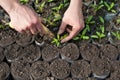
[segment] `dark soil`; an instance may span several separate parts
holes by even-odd
[[[79,61],[75,61],[71,66],[71,73],[74,78],[83,79],[90,76],[91,72],[90,65],[87,61],[81,60],[77,60]]]
[[[49,64],[46,62],[40,61],[36,61],[38,62],[33,63],[31,67],[31,71],[30,69],[31,72],[30,72],[34,80],[42,80],[47,77],[49,76]],[[49,79],[49,78],[48,77],[48,79]]]
[[[116,60],[118,57],[119,53],[118,49],[114,46],[110,45],[112,44],[107,44],[103,46],[102,45],[101,50],[100,56],[102,59],[106,59],[107,58],[109,60]]]
[[[10,46],[6,47],[6,53],[5,53],[7,61],[9,62],[13,62],[20,59],[23,55],[25,53],[22,53],[23,49],[23,48],[16,44],[11,44],[13,45],[8,45]]]
[[[112,61],[110,62],[111,66],[111,71],[114,72],[120,70],[119,67],[120,69],[120,61]]]
[[[90,43],[83,43],[81,44],[80,45],[80,51],[81,55],[83,58],[84,59],[90,61],[95,57],[99,57],[99,49],[97,48],[98,47]]]
[[[22,58],[20,58],[26,62],[32,63],[33,62],[38,61],[36,60],[40,59],[41,55],[41,51],[39,47],[33,44],[30,45],[26,47],[24,47],[24,49],[20,52],[24,54]]]
[[[15,62],[11,64],[11,73],[14,79],[17,80],[32,80],[30,76],[30,64],[23,61],[15,61]]]
[[[51,61],[59,57],[59,50],[56,46],[52,45],[48,45],[42,49],[42,56],[43,60],[47,61]]]
[[[68,44],[62,48],[60,52],[61,52],[61,56],[63,60],[64,59],[70,62],[78,59],[80,54],[79,51],[79,49],[76,44],[72,43],[70,43]]]
[[[59,80],[53,77],[47,77],[41,80]]]
[[[50,65],[50,69],[52,76],[53,76],[58,79],[64,79],[69,76],[70,72],[70,67],[68,63],[64,60],[58,59],[54,60]]]
[[[4,49],[0,47],[0,63],[3,61],[4,57]]]
[[[34,36],[30,34],[22,34],[18,33],[16,39],[16,43],[21,46],[26,46],[30,44],[34,41]]]
[[[120,70],[117,71],[113,72],[115,73],[111,73],[111,77],[105,80],[120,80],[120,76],[119,73],[120,75]]]
[[[10,73],[10,69],[7,63],[3,62],[0,64],[0,80],[4,80],[8,77]]]
[[[64,80],[76,80],[78,79],[72,78],[67,78]]]
[[[10,29],[11,28],[6,27],[8,28],[0,29],[0,45],[1,47],[5,47],[15,42],[16,35],[15,31]]]
[[[86,79],[81,79],[84,80],[96,80],[96,78],[84,78]]]
[[[90,65],[91,65],[91,69],[93,73],[94,77],[95,75],[100,76],[96,78],[100,78],[102,79],[106,78],[108,75],[109,77],[111,66],[107,59],[94,58],[91,62]],[[104,76],[106,77],[101,77]]]

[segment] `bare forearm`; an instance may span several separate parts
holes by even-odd
[[[16,6],[20,4],[19,1],[20,0],[0,0],[0,6],[8,13],[9,13],[16,7],[18,7]]]

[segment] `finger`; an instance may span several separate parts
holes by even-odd
[[[38,33],[40,33],[41,37],[43,35],[44,31],[42,26],[41,25],[37,25],[36,28],[38,29]]]
[[[37,28],[36,30],[36,26],[31,26],[30,29],[31,33],[34,34],[38,33]]]
[[[65,22],[62,22],[58,32],[58,34],[62,34],[64,32],[67,25]]]
[[[66,42],[70,40],[74,37],[79,33],[79,30],[75,28],[71,31],[70,32],[69,36],[68,36],[64,39],[60,42],[62,43]]]
[[[69,34],[70,32],[72,31],[68,28],[66,29]]]
[[[31,32],[29,28],[26,28],[25,32],[28,34],[31,34]]]

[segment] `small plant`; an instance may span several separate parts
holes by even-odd
[[[106,2],[104,2],[104,4],[109,12],[111,12],[115,13],[117,12],[113,9],[115,5],[115,3],[113,2],[110,4]]]
[[[41,14],[44,10],[44,9],[46,2],[44,1],[40,3],[40,5],[38,2],[35,2],[39,4],[35,5],[39,8],[38,9],[37,12],[41,12]]]
[[[54,37],[51,43],[56,44],[57,47],[61,46],[60,45],[60,35],[56,35],[58,36],[55,38]]]
[[[100,29],[99,27],[100,31],[96,31],[96,34],[92,35],[91,38],[100,39],[104,38],[106,36],[105,33],[104,26],[102,25],[100,25]]]
[[[118,31],[114,32],[112,32],[112,35],[116,37],[116,39],[120,40],[120,32]]]
[[[91,5],[94,9],[95,13],[96,12],[104,7],[103,0],[102,0],[98,3],[100,4],[96,4],[96,3]]]
[[[55,39],[54,37],[51,43],[55,44],[58,48],[61,44],[61,40],[67,37],[69,35],[67,34],[62,35],[64,36],[60,36],[58,33]]]

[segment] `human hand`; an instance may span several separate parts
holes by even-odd
[[[84,22],[83,18],[82,9],[80,9],[76,7],[74,9],[73,5],[72,7],[70,6],[66,11],[64,14],[61,25],[59,29],[58,34],[61,34],[66,30],[69,34],[67,37],[62,40],[61,39],[61,43],[62,43],[66,42],[70,40],[78,34],[84,27]],[[71,30],[69,27],[66,26],[69,25],[71,26]]]
[[[9,15],[11,20],[10,25],[10,26],[16,30],[21,33],[30,33],[35,34],[39,32],[42,34],[43,32],[43,30],[41,26],[43,26],[41,24],[41,20],[33,10],[26,6],[20,4],[16,6],[8,13]]]

